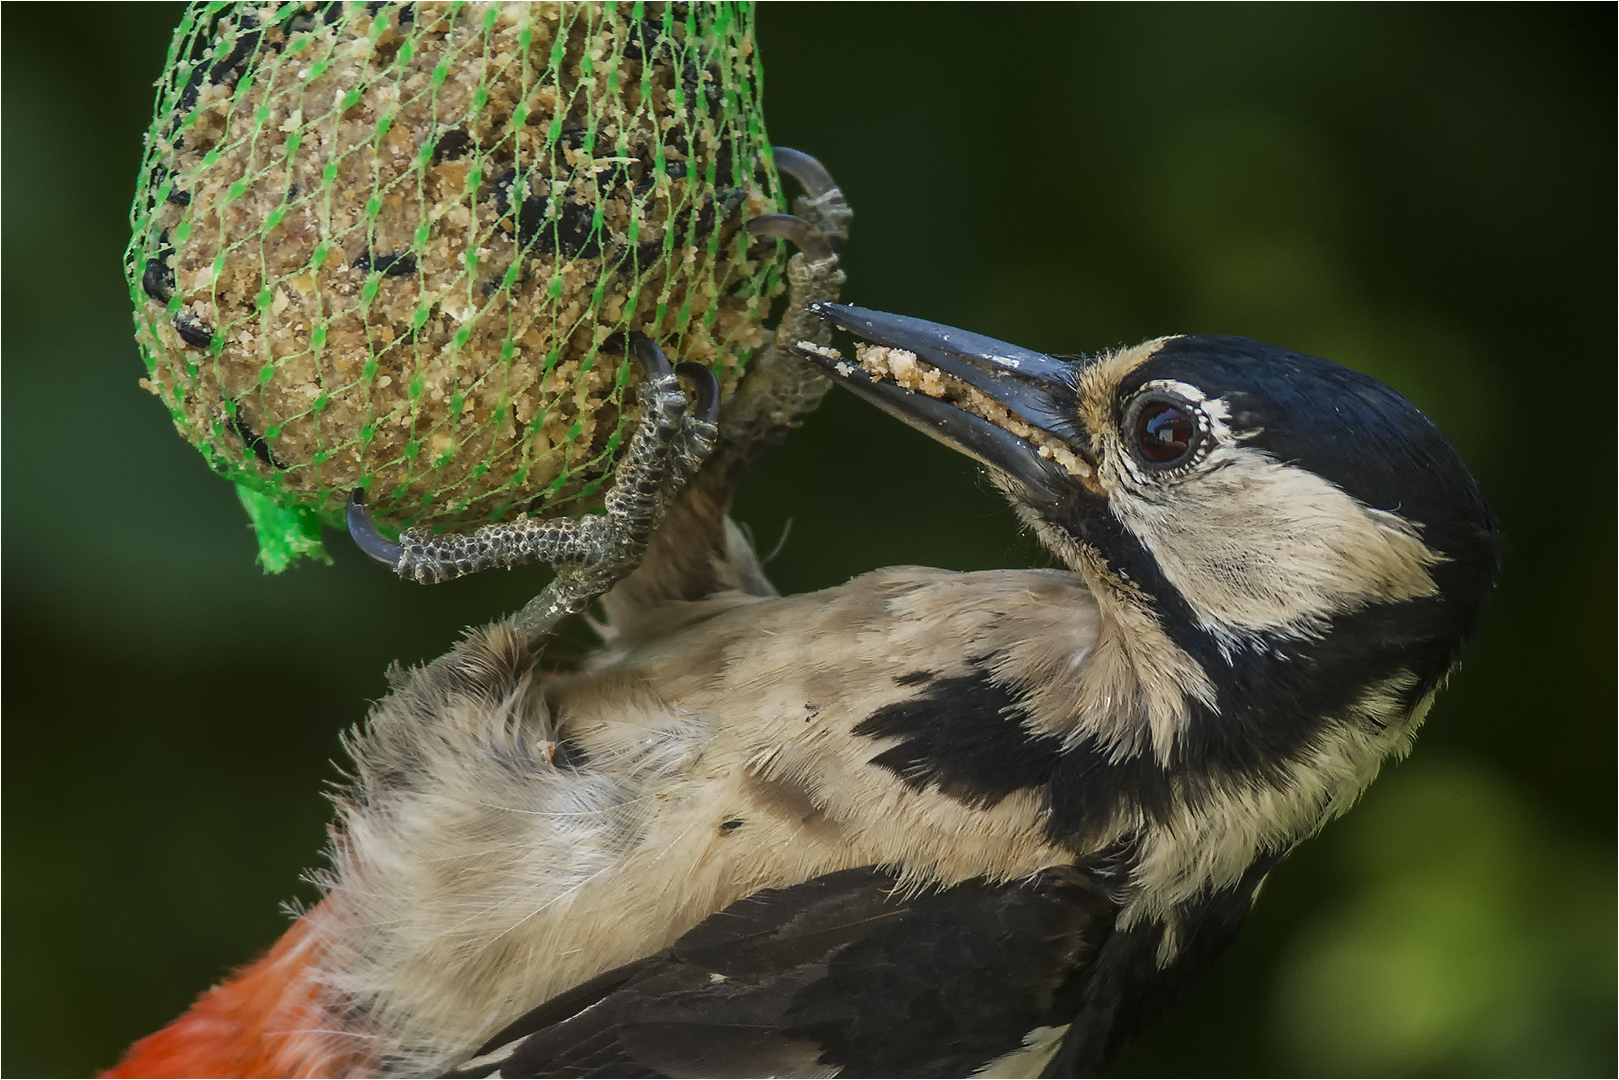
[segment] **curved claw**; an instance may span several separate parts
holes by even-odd
[[[811,198],[818,198],[838,186],[828,171],[818,160],[803,152],[780,146],[773,148],[774,161],[778,169],[797,180]]]
[[[673,368],[659,346],[648,336],[637,331],[629,334],[631,347],[642,367],[644,379],[652,379],[672,374]]]
[[[348,530],[357,547],[369,558],[391,569],[397,569],[403,549],[400,544],[386,539],[375,527],[364,504],[364,489],[358,488],[351,493],[345,512],[345,519]]]
[[[787,239],[796,245],[811,262],[821,262],[833,256],[833,249],[826,236],[804,219],[790,214],[771,214],[753,218],[748,222],[747,229],[750,236],[765,236]]]
[[[688,362],[677,365],[676,373],[689,380],[693,385],[694,403],[692,412],[688,414],[695,419],[709,423],[715,422],[719,411],[720,388],[718,382],[710,368],[700,364]]]

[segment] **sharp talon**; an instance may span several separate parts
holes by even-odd
[[[766,236],[787,239],[796,245],[811,262],[820,262],[833,256],[833,249],[827,238],[809,222],[791,214],[773,214],[752,218],[746,228],[750,236]]]
[[[651,338],[640,332],[631,332],[630,337],[631,346],[642,367],[644,378],[650,379],[666,376],[672,373],[672,366],[660,348]]]
[[[397,569],[402,551],[401,545],[385,538],[374,526],[364,505],[364,489],[357,488],[352,492],[346,508],[345,517],[347,528],[357,547],[369,558],[393,570]]]
[[[694,402],[693,411],[688,414],[699,420],[710,423],[715,422],[719,409],[720,389],[717,379],[709,368],[700,364],[687,362],[677,366],[676,373],[692,382]]]
[[[818,198],[838,186],[831,175],[819,161],[805,153],[784,147],[774,147],[773,154],[777,168],[797,180],[810,198]]]

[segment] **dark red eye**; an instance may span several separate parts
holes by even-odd
[[[1171,464],[1187,456],[1197,435],[1197,425],[1186,410],[1170,402],[1153,401],[1146,404],[1137,415],[1135,426],[1136,445],[1139,453],[1146,462],[1157,465]]]

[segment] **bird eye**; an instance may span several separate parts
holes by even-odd
[[[1135,447],[1144,462],[1157,466],[1171,465],[1186,459],[1193,449],[1198,436],[1198,426],[1187,408],[1173,402],[1161,400],[1149,400],[1136,414],[1134,425]]]

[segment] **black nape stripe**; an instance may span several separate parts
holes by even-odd
[[[933,789],[974,809],[992,807],[1016,790],[1038,791],[1047,811],[1045,830],[1050,841],[1082,854],[1092,852],[1125,814],[1138,814],[1148,822],[1164,823],[1188,809],[1195,811],[1223,794],[1256,782],[1278,782],[1292,754],[1323,729],[1321,720],[1295,724],[1267,733],[1268,715],[1249,714],[1233,725],[1230,718],[1196,710],[1188,727],[1203,734],[1182,740],[1167,767],[1147,750],[1120,755],[1113,745],[1092,736],[1067,744],[1057,736],[1032,734],[1027,705],[983,671],[971,675],[931,681],[918,696],[879,709],[852,729],[856,736],[901,741],[871,758],[869,763],[892,772],[913,790]],[[1238,746],[1242,735],[1256,739],[1258,747]]]
[[[1249,643],[1224,641],[1199,625],[1197,617],[1142,544],[1113,514],[1093,514],[1079,501],[1061,509],[1060,527],[1098,550],[1143,593],[1167,636],[1207,674],[1217,694],[1214,710],[1194,702],[1170,762],[1170,770],[1193,779],[1189,794],[1196,796],[1199,781],[1219,777],[1227,784],[1285,781],[1290,763],[1309,752],[1330,729],[1348,719],[1369,687],[1409,670],[1416,682],[1402,694],[1408,710],[1448,673],[1477,620],[1477,605],[1458,604],[1450,598],[1467,590],[1441,579],[1441,597],[1375,604],[1329,618],[1318,636],[1307,638],[1267,637]],[[1109,762],[1097,762],[1086,775],[1117,772]],[[1435,571],[1436,580],[1452,568],[1443,563]]]
[[[1217,683],[1218,712],[1195,702],[1166,765],[1145,747],[1123,754],[1111,742],[1092,736],[1069,742],[1039,730],[1066,730],[1072,718],[1048,717],[1036,726],[1027,703],[990,676],[993,657],[976,658],[973,674],[941,679],[920,670],[895,677],[896,684],[919,687],[917,695],[878,710],[852,728],[856,736],[899,741],[869,759],[918,791],[933,788],[967,806],[987,809],[1017,790],[1038,789],[1047,809],[1046,836],[1080,853],[1090,851],[1128,812],[1159,824],[1246,787],[1289,783],[1290,769],[1332,731],[1352,722],[1353,703],[1373,684],[1408,668],[1419,673],[1414,685],[1403,691],[1403,706],[1410,708],[1448,666],[1455,637],[1443,604],[1424,600],[1370,607],[1335,619],[1322,640],[1295,641],[1271,650],[1244,650],[1229,658],[1219,656],[1212,641],[1183,623],[1172,634]]]

